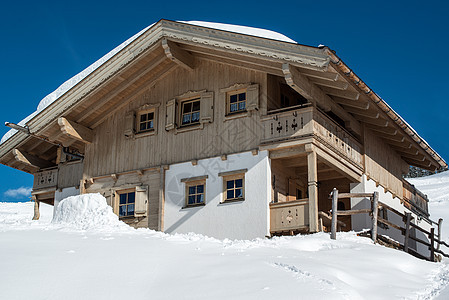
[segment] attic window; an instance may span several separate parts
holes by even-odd
[[[139,133],[146,132],[154,130],[154,121],[155,111],[153,110],[149,110],[145,111],[142,111],[137,113],[137,132]]]
[[[185,126],[189,125],[198,124],[200,121],[200,98],[196,98],[191,100],[183,101],[181,104],[181,126]]]

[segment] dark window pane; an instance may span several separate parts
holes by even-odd
[[[148,114],[148,120],[153,120],[154,118],[154,113],[152,112]]]
[[[120,206],[119,209],[119,216],[122,217],[122,216],[126,216],[126,206]]]
[[[196,186],[190,186],[189,189],[189,195],[196,194]]]
[[[184,105],[184,109],[183,113],[187,113],[191,112],[191,110],[192,104],[190,103],[185,103]]]
[[[200,115],[199,112],[195,112],[193,113],[192,114],[192,122],[198,122],[199,120]]]
[[[134,203],[135,201],[135,192],[131,192],[133,193],[128,193],[128,203]]]
[[[237,102],[237,95],[231,95],[230,98],[230,103],[234,103]]]
[[[227,199],[233,199],[234,197],[234,190],[228,190],[227,193]]]
[[[240,93],[238,96],[238,101],[245,101],[246,99],[246,93]]]
[[[197,188],[197,193],[202,194],[200,193],[204,193],[204,185],[198,185]]]
[[[199,111],[200,109],[200,101],[197,101],[193,102],[192,112],[193,111]]]
[[[234,188],[234,180],[231,180],[227,181],[227,189],[231,189]]]
[[[189,196],[188,199],[188,204],[194,204],[195,202],[195,196]]]
[[[238,198],[244,197],[243,196],[242,189],[235,189],[235,197]]]
[[[202,195],[198,195],[196,196],[197,200],[196,202],[199,203],[203,203],[204,201],[204,195],[200,194]]]
[[[126,196],[128,195],[124,194],[120,194],[120,204],[126,204],[126,199],[127,197]]]
[[[140,131],[142,131],[146,130],[146,123],[140,123]]]
[[[146,114],[142,114],[140,117],[140,122],[145,122],[147,119],[147,115]]]
[[[235,187],[237,188],[241,188],[243,185],[243,179],[238,179],[236,180],[235,181]]]

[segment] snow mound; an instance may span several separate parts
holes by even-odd
[[[94,193],[90,194],[85,194],[77,196],[73,196],[63,199],[58,205],[54,213],[52,224],[58,224],[75,229],[86,230],[110,229],[127,226],[123,222],[119,221],[118,216],[114,214],[111,207],[107,203],[105,198],[100,193]]]

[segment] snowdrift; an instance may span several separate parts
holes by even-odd
[[[111,229],[123,227],[127,227],[127,225],[120,221],[117,215],[113,213],[112,208],[107,203],[105,198],[99,193],[93,194],[85,194],[77,196],[73,196],[63,199],[56,208],[52,222],[53,224],[57,224],[76,229],[83,230],[106,229]]]

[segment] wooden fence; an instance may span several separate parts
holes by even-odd
[[[435,236],[435,229],[433,226],[429,231],[422,228],[418,225],[411,222],[412,218],[411,213],[407,212],[402,213],[384,203],[379,201],[379,192],[369,193],[341,193],[340,195],[335,187],[330,195],[332,199],[332,212],[331,235],[331,239],[336,239],[337,225],[338,216],[347,215],[351,215],[363,213],[369,213],[372,217],[371,237],[375,244],[377,240],[377,233],[378,223],[386,225],[399,230],[404,237],[404,244],[399,244],[400,247],[406,252],[419,258],[428,260],[435,261],[435,253],[441,254],[443,256],[449,258],[449,255],[445,253],[440,249],[442,244],[443,245],[449,248],[447,243],[441,240],[442,218],[438,222],[430,221],[437,226],[437,233]],[[344,198],[369,198],[372,204],[370,209],[344,210],[338,210],[338,200]],[[403,227],[393,223],[383,218],[379,217],[379,209],[385,209],[401,217],[404,224]],[[430,251],[429,257],[424,256],[409,247],[410,240],[420,243],[428,247]],[[429,241],[426,241],[411,235],[411,227],[421,232],[428,237]]]

